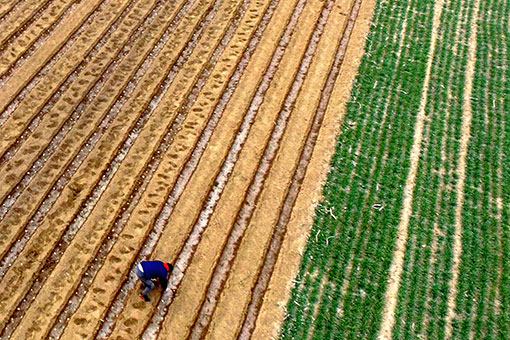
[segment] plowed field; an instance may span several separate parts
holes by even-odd
[[[311,223],[314,205],[318,200],[359,61],[374,5],[374,0],[30,0],[0,1],[0,339],[235,339],[267,339],[277,336],[289,293]],[[138,261],[155,258],[176,264],[167,291],[152,290],[150,304],[139,299],[140,285],[133,271]]]
[[[510,339],[510,23],[510,2],[498,0],[409,0],[403,1],[377,0],[365,50],[341,126],[322,198],[316,207],[314,221],[286,309],[279,339],[305,340],[348,339],[408,340],[412,339],[449,340]]]

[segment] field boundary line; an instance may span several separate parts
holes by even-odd
[[[429,85],[431,77],[431,71],[434,58],[439,26],[443,8],[444,0],[439,0],[434,3],[433,25],[432,24],[431,38],[425,75],[421,98],[414,129],[413,143],[410,154],[410,163],[409,172],[405,183],[403,201],[400,220],[397,231],[397,235],[392,262],[389,270],[388,285],[384,297],[384,308],[382,314],[382,319],[378,339],[388,340],[392,339],[392,333],[395,320],[395,312],[397,301],[405,254],[405,250],[408,236],[408,226],[412,210],[412,206],[415,183],[417,173],[423,133],[424,123],[426,116],[425,110],[428,97]]]
[[[305,176],[312,157],[334,87],[341,69],[358,16],[363,0],[354,0],[342,30],[342,35],[338,42],[333,61],[329,68],[329,74],[321,90],[321,94],[315,113],[312,117],[312,122],[305,142],[302,146],[297,165],[280,210],[278,221],[273,230],[269,246],[266,248],[262,265],[259,269],[256,281],[252,289],[251,297],[245,314],[239,335],[239,339],[251,339],[260,313],[264,297],[274,272],[275,266],[278,259],[290,219]]]
[[[456,185],[457,204],[455,208],[454,241],[452,251],[453,255],[451,272],[452,276],[448,284],[449,291],[448,295],[445,336],[447,339],[451,338],[452,332],[452,320],[455,316],[455,311],[456,305],[455,300],[457,293],[457,287],[459,275],[459,267],[461,259],[462,247],[462,210],[464,203],[464,188],[466,173],[466,160],[472,120],[472,94],[476,61],[477,37],[477,23],[480,4],[480,0],[475,0],[473,18],[472,24],[470,28],[470,33],[468,45],[468,59],[465,74],[464,92],[462,110],[462,120],[460,146],[458,164],[456,171],[458,178]]]

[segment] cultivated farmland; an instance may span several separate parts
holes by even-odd
[[[510,209],[510,154],[509,17],[510,3],[506,1],[412,0],[377,2],[365,52],[341,128],[322,200],[317,206],[313,226],[292,291],[280,337],[284,339],[505,339],[510,338],[510,261],[509,255]]]
[[[0,288],[0,339],[197,339],[268,338],[277,337],[292,279],[299,264],[299,251],[304,245],[313,211],[312,202],[317,201],[351,86],[362,52],[374,5],[373,0],[181,0],[173,1],[151,0],[0,0]],[[161,296],[159,289],[151,292],[151,304],[139,299],[140,286],[132,270],[143,259],[161,259],[175,264],[168,290]]]
[[[283,0],[2,0],[0,10],[0,339],[376,339],[508,339],[510,335],[510,59],[510,2],[498,0]],[[167,292],[152,291],[150,304],[141,300],[133,267],[143,259],[160,259],[176,264]]]

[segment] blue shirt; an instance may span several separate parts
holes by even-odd
[[[159,278],[160,283],[163,290],[165,290],[167,286],[167,276],[168,272],[164,265],[162,261],[142,261],[141,264],[143,271],[144,277],[148,279],[152,279]]]

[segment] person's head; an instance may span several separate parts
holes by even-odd
[[[165,269],[166,267],[167,273],[171,273],[173,270],[173,265],[171,263],[167,263],[163,262]]]

